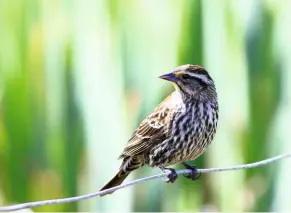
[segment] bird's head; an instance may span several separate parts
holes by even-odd
[[[186,64],[188,65],[184,65],[176,67],[172,72],[161,76],[159,78],[173,82],[175,87],[183,96],[188,97],[190,96],[196,98],[209,100],[216,100],[217,97],[214,82],[213,80],[208,73],[202,66],[194,65]]]

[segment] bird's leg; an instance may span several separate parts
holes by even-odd
[[[185,162],[181,163],[186,167],[184,168],[191,170],[191,172],[187,174],[184,174],[185,177],[193,180],[197,180],[201,175],[201,173],[199,173],[196,167]]]
[[[164,181],[168,183],[174,183],[176,180],[178,176],[175,170],[176,169],[171,168],[167,168],[163,166],[158,167],[164,172],[168,173],[167,179],[165,180]]]

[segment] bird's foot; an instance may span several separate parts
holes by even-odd
[[[187,174],[183,174],[185,175],[183,176],[192,180],[196,180],[199,179],[200,175],[201,177],[201,173],[199,173],[196,167],[196,166],[191,165],[185,162],[181,163],[186,167],[184,168],[191,170],[191,172]]]
[[[168,178],[163,180],[167,183],[174,183],[176,180],[178,176],[175,169],[171,168],[168,168],[161,166],[160,165],[160,169],[164,172],[168,173],[167,177]]]

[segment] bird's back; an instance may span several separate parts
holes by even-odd
[[[161,102],[147,118],[142,121],[129,140],[120,157],[121,158],[138,155],[145,152],[153,147],[157,144],[167,139],[167,138],[171,132],[171,126],[173,122],[173,117],[175,117],[177,113],[180,113],[180,111],[183,111],[183,102],[181,98],[179,93],[175,91]]]

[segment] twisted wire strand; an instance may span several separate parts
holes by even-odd
[[[0,212],[14,211],[29,208],[37,207],[47,205],[60,204],[79,201],[82,200],[91,198],[102,195],[128,187],[134,185],[151,180],[167,177],[168,173],[164,173],[138,179],[115,187],[105,190],[92,193],[79,196],[64,198],[47,200],[30,202],[8,206],[4,206],[0,207]],[[231,171],[247,169],[253,168],[261,166],[275,162],[286,158],[290,158],[291,154],[283,154],[274,157],[253,163],[235,166],[220,168],[197,169],[199,173],[209,173],[216,172]],[[178,170],[176,171],[178,175],[182,174],[186,174],[192,171],[184,168],[183,170]]]

